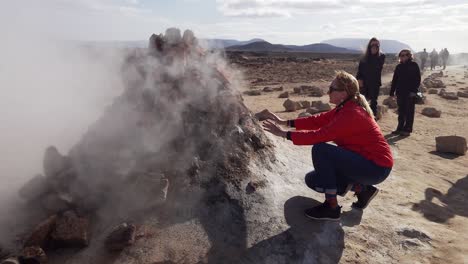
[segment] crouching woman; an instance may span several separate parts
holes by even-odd
[[[357,209],[364,209],[379,191],[373,186],[384,181],[390,173],[393,165],[393,158],[390,148],[374,118],[373,113],[364,96],[360,94],[358,81],[350,74],[345,72],[338,72],[335,78],[330,85],[328,93],[331,103],[337,106],[333,109],[325,113],[308,117],[291,120],[283,120],[268,110],[267,120],[263,125],[265,130],[273,134],[290,140],[296,145],[314,145],[312,149],[312,159],[315,170],[307,174],[305,179],[307,186],[318,192],[325,193],[325,203],[304,211],[307,217],[320,220],[340,220],[341,210],[337,200],[337,194],[344,196],[348,190],[352,189],[356,194],[357,200],[352,206]],[[280,125],[288,126],[296,129],[290,131],[283,129]],[[333,142],[337,145],[330,144],[325,142]]]

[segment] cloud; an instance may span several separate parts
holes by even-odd
[[[281,17],[291,17],[297,14],[310,14],[323,12],[340,13],[338,12],[351,13],[362,12],[366,10],[375,9],[386,9],[386,12],[393,12],[397,11],[401,12],[401,9],[430,6],[438,2],[431,0],[327,0],[239,0],[217,0],[218,9],[224,16],[245,17],[270,17],[274,16]]]
[[[335,0],[289,0],[217,0],[218,5],[218,9],[224,16],[247,17],[289,17],[297,13],[303,13],[318,12],[324,10],[333,10],[339,8],[345,8],[344,4],[353,0],[341,0],[343,1]]]

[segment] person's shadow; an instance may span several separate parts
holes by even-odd
[[[286,201],[284,205],[284,213],[286,222],[290,228],[279,234],[259,242],[248,249],[236,262],[244,264],[265,263],[286,263],[290,264],[299,263],[339,263],[344,249],[344,232],[339,221],[319,221],[308,219],[304,214],[305,209],[318,205],[319,202],[310,198],[300,196],[296,196]]]
[[[452,185],[446,194],[443,193],[433,188],[427,188],[425,191],[425,199],[416,204],[413,205],[412,210],[421,212],[425,218],[431,221],[439,223],[445,223],[456,215],[468,217],[468,175],[454,183],[450,182]],[[436,198],[445,205],[441,206],[433,202],[433,198]]]
[[[390,145],[395,145],[395,143],[399,141],[408,137],[408,136],[397,135],[389,133],[390,134],[385,135],[384,137]]]

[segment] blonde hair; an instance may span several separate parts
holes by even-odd
[[[373,118],[375,117],[366,99],[359,91],[359,84],[356,78],[352,75],[344,71],[337,71],[335,79],[337,88],[341,89],[347,92],[348,98],[356,103],[365,109],[368,114]]]

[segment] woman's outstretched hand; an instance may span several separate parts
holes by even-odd
[[[266,121],[263,124],[264,131],[265,130],[273,134],[274,135],[285,138],[288,132],[275,123],[269,120]]]
[[[266,109],[261,112],[260,113],[263,119],[270,120],[271,120],[277,123],[282,125],[286,125],[287,124],[287,120],[284,120],[280,118],[275,114],[269,110],[267,109]]]

